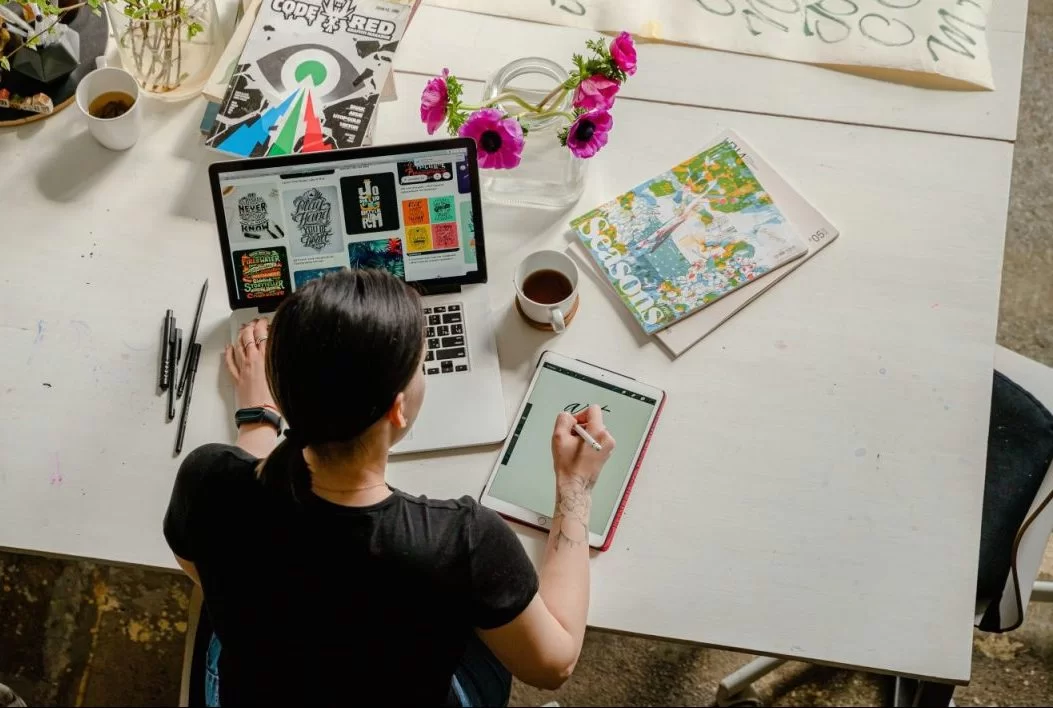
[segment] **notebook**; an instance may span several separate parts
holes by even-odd
[[[839,231],[820,211],[806,200],[767,162],[739,135],[729,131],[718,136],[715,143],[730,138],[737,145],[746,163],[802,239],[807,250],[805,254],[780,268],[733,291],[701,310],[655,333],[655,339],[675,358],[700,341],[758,297],[809,260],[838,237]],[[599,280],[607,280],[599,271],[595,262],[589,255],[579,239],[574,237],[567,250]]]
[[[643,331],[649,335],[658,332],[807,253],[807,247],[745,160],[733,136],[727,135],[663,173],[571,221],[570,226]]]

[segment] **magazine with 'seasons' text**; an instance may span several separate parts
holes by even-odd
[[[651,334],[674,356],[680,355],[838,237],[838,230],[775,171],[744,139],[729,130],[716,138],[710,146],[672,169],[570,222],[575,237],[569,250],[608,283],[616,295],[646,333]]]
[[[654,178],[573,220],[570,225],[644,332],[650,335],[710,305],[726,295],[808,252],[794,229],[742,157],[735,141],[728,136]]]

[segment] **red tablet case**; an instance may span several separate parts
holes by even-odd
[[[596,549],[601,552],[605,552],[611,547],[616,532],[626,506],[637,475],[644,459],[665,404],[668,394],[662,390],[662,397],[651,426],[647,432],[644,442],[619,503],[606,542],[603,546]],[[546,532],[550,531],[550,529],[513,517],[501,514],[507,520]],[[635,381],[635,379],[580,359],[575,360]],[[542,357],[548,352],[543,352],[538,361],[539,366]]]

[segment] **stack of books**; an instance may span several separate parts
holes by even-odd
[[[234,33],[202,92],[209,102],[199,125],[209,147],[237,156],[254,157],[318,151],[370,145],[379,102],[396,99],[391,68],[396,50],[421,0],[283,0],[279,2],[243,0]]]

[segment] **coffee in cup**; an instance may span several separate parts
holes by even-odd
[[[571,258],[563,253],[551,250],[542,250],[529,255],[517,267],[514,277],[516,292],[516,303],[519,313],[534,327],[559,333],[563,331],[576,313],[579,304],[578,287],[578,270]]]

